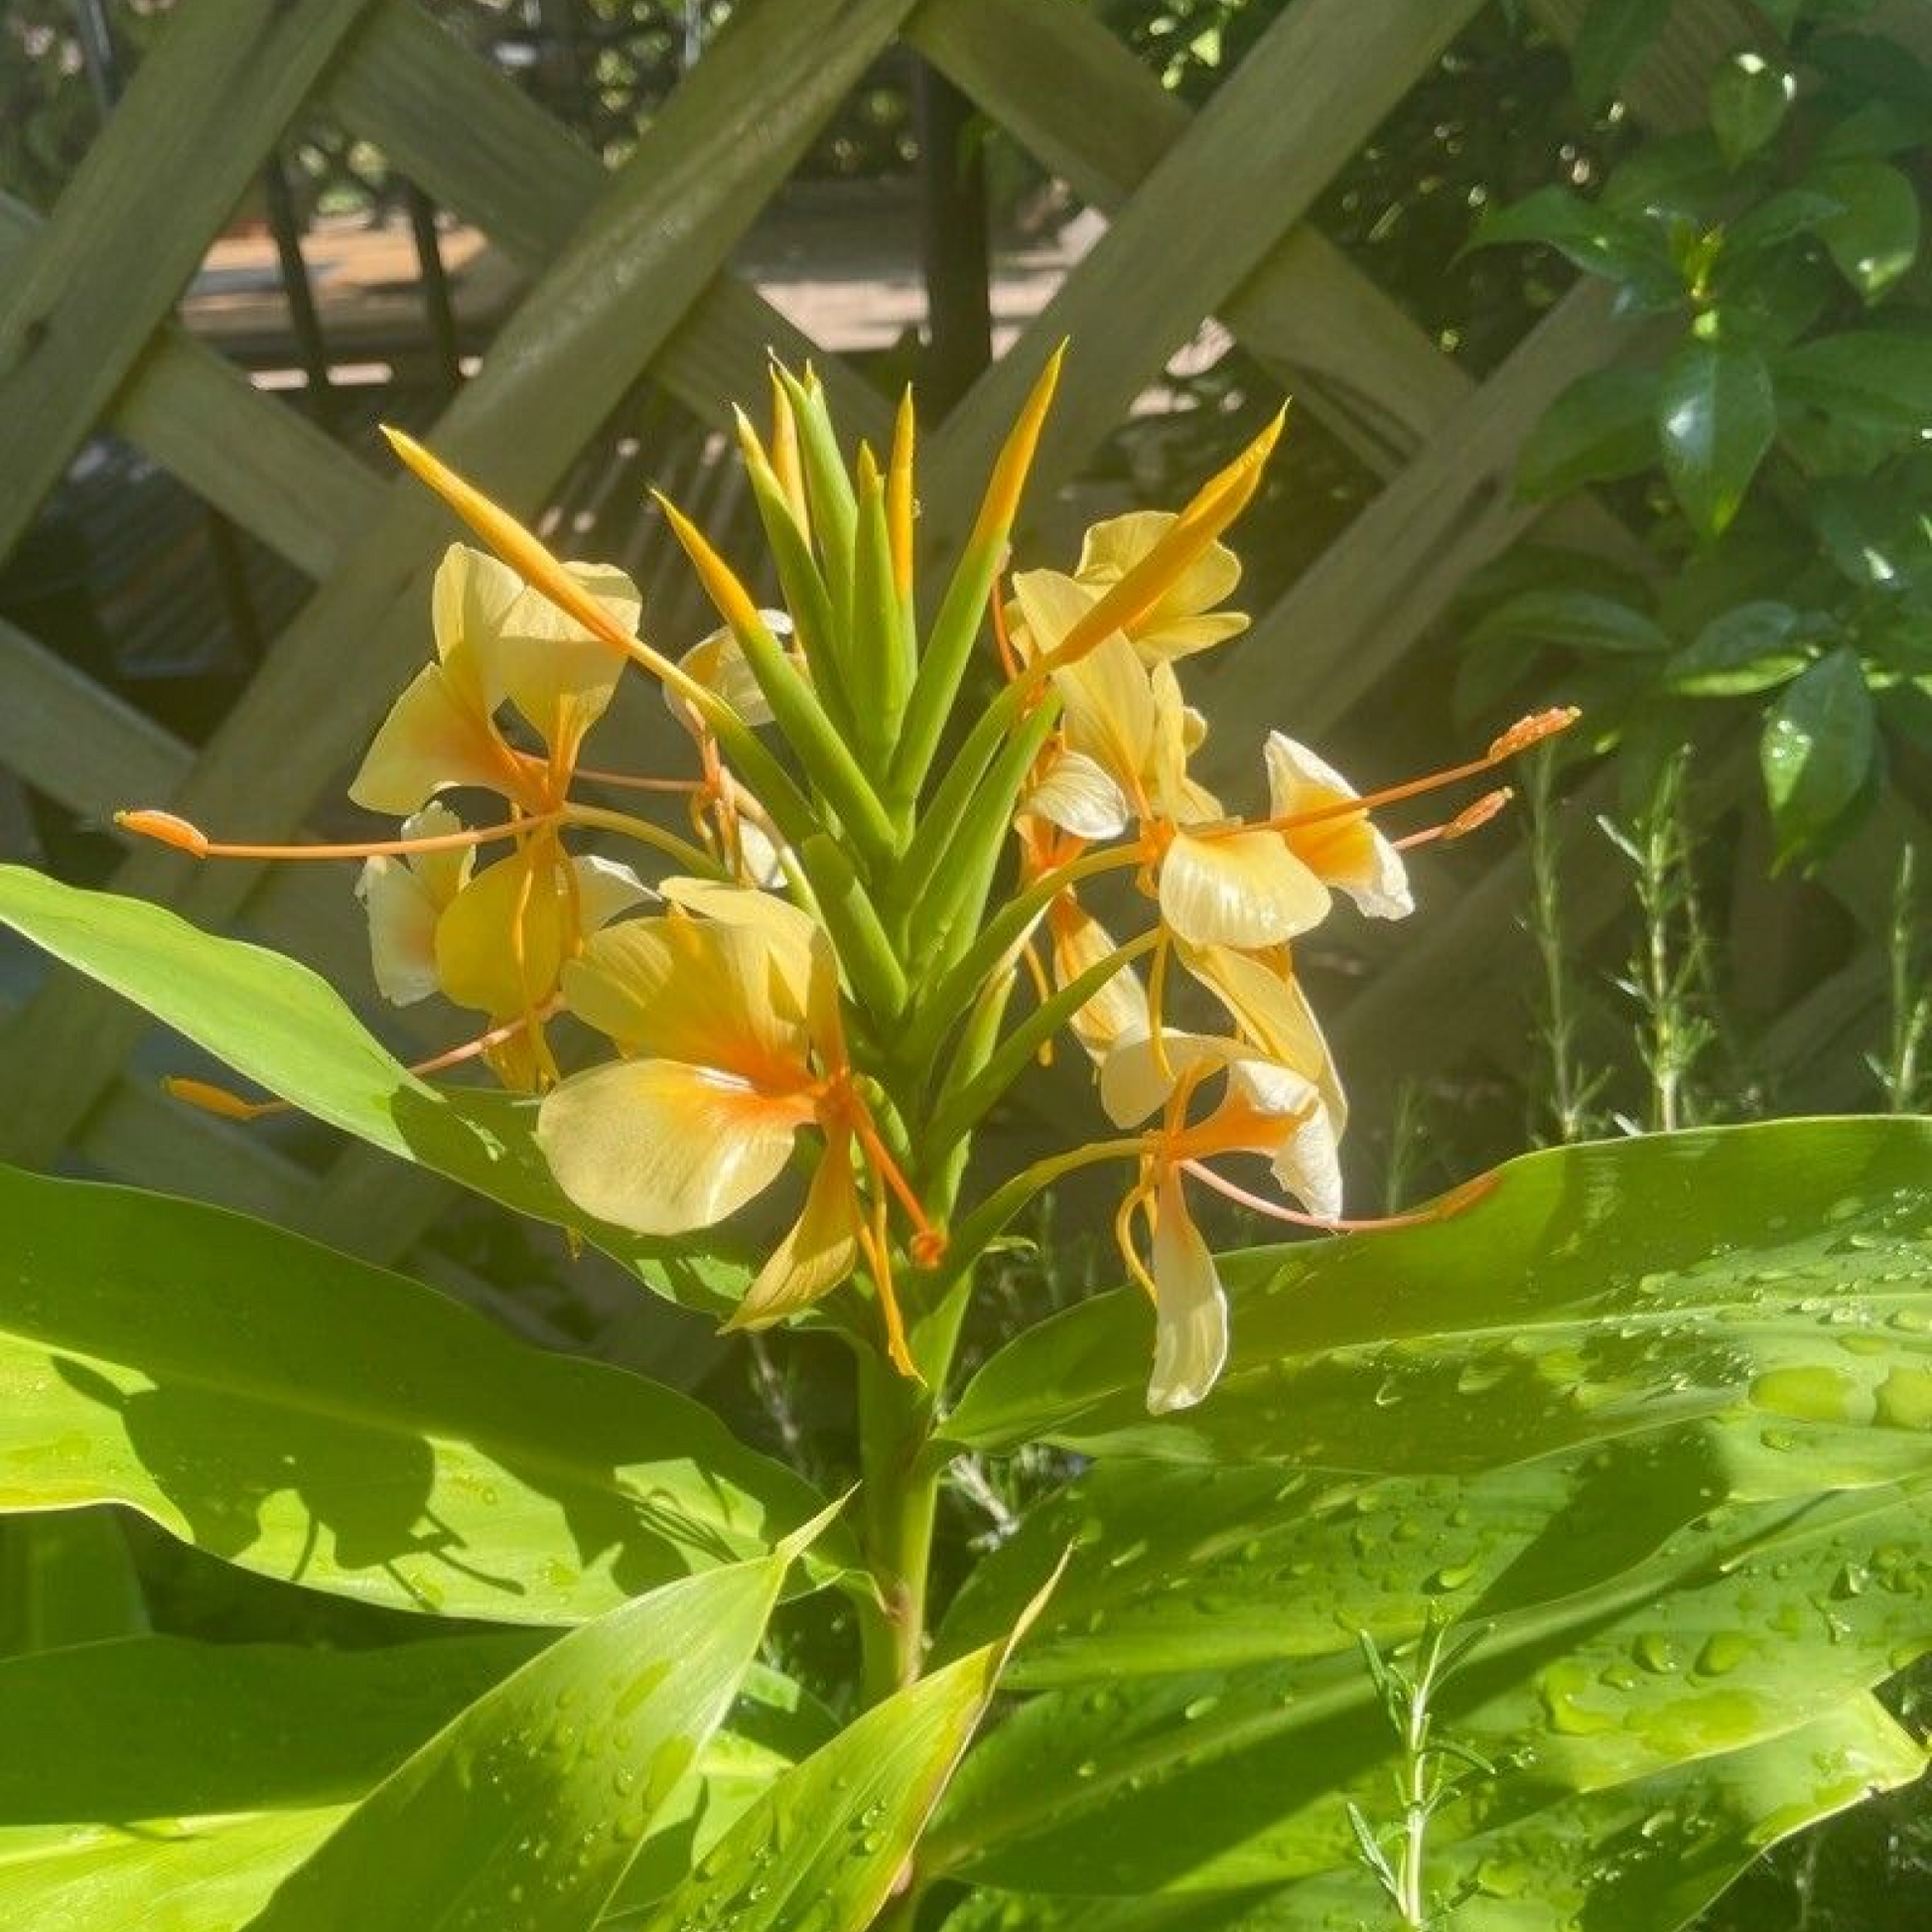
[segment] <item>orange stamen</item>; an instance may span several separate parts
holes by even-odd
[[[883,1199],[876,1202],[872,1222],[859,1222],[856,1233],[878,1292],[886,1333],[888,1353],[896,1368],[911,1380],[924,1383],[911,1357],[894,1285],[890,1259],[890,1245],[886,1230],[886,1205]]]
[[[989,610],[991,625],[1004,676],[1010,683],[1020,675],[1020,661],[1012,641],[1006,618],[1000,582],[997,577],[989,601]]]
[[[1486,793],[1446,822],[1408,835],[1393,842],[1396,850],[1406,851],[1437,841],[1449,842],[1467,836],[1493,820],[1514,795],[1510,787],[1501,787]]]
[[[703,778],[664,778],[588,768],[579,766],[575,775],[585,780],[614,787],[652,792],[683,794],[701,793],[708,787]]]
[[[561,812],[520,819],[485,827],[404,839],[333,844],[278,845],[212,841],[189,821],[169,812],[150,810],[116,811],[113,822],[122,830],[172,846],[199,859],[225,858],[248,860],[346,860],[465,849],[499,840],[517,837],[536,826],[564,816]]]
[[[1141,1259],[1133,1240],[1133,1218],[1136,1210],[1143,1210],[1150,1227],[1151,1236],[1155,1208],[1148,1181],[1144,1176],[1125,1196],[1114,1218],[1114,1234],[1117,1246],[1130,1277],[1152,1300],[1158,1303],[1158,1290],[1151,1274]]]
[[[1286,831],[1339,817],[1347,817],[1401,801],[1476,776],[1573,725],[1583,715],[1577,706],[1553,708],[1522,719],[1496,739],[1482,758],[1359,797],[1338,799],[1307,811],[1282,815],[1246,828],[1235,824],[1231,830],[1250,829]]]
[[[871,1168],[899,1202],[915,1230],[911,1251],[921,1267],[931,1267],[944,1255],[947,1236],[932,1225],[914,1191],[884,1143],[865,1103],[847,1086],[850,1123]]]
[[[1195,1160],[1182,1161],[1183,1171],[1229,1199],[1267,1217],[1301,1227],[1334,1233],[1378,1231],[1433,1223],[1454,1217],[1492,1192],[1500,1182],[1500,1175],[1493,1173],[1477,1175],[1425,1208],[1385,1217],[1328,1219],[1294,1210],[1242,1188]]]

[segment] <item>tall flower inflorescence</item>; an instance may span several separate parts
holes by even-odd
[[[205,857],[358,859],[377,988],[398,1004],[439,994],[487,1023],[426,1067],[480,1058],[534,1111],[536,1139],[566,1196],[597,1221],[667,1238],[715,1227],[775,1188],[792,1194],[733,1319],[752,1328],[815,1312],[915,1378],[940,1373],[976,1259],[1035,1193],[1078,1166],[1114,1162],[1125,1176],[1115,1224],[1124,1265],[1154,1305],[1153,1410],[1183,1408],[1208,1393],[1228,1352],[1227,1301],[1190,1204],[1207,1188],[1292,1224],[1341,1228],[1343,1092],[1293,954],[1342,897],[1371,919],[1410,914],[1406,848],[1474,830],[1507,795],[1488,791],[1449,821],[1390,837],[1383,810],[1484,772],[1572,721],[1568,710],[1522,720],[1466,764],[1364,794],[1285,731],[1266,736],[1244,803],[1223,801],[1191,769],[1208,728],[1182,690],[1191,660],[1240,634],[1239,563],[1222,538],[1258,490],[1280,419],[1177,512],[1137,512],[1094,525],[1071,569],[1012,568],[1011,533],[1060,364],[1054,355],[1008,435],[962,550],[935,600],[920,595],[912,399],[902,402],[885,462],[863,444],[849,464],[813,375],[774,370],[769,433],[739,416],[739,443],[783,608],[766,610],[688,518],[662,504],[722,622],[680,651],[651,638],[640,592],[618,571],[555,559],[530,531],[404,435],[390,441],[483,544],[450,548],[431,596],[435,656],[396,699],[349,790],[355,803],[400,820],[394,836],[363,844],[279,848],[219,843],[164,812],[125,813],[122,824]],[[1091,1058],[1105,1134],[1011,1173],[968,1163],[975,1131],[1062,1031]],[[669,706],[674,769],[642,773],[584,761],[625,675],[654,679]],[[188,1096],[244,1115],[263,1106],[180,1082]]]

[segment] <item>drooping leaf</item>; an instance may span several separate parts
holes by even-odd
[[[203,1644],[162,1636],[97,1643],[0,1664],[0,1727],[15,1744],[0,1760],[0,1922],[73,1932],[230,1932],[262,1905],[275,1883],[339,1824],[346,1806],[546,1640],[536,1634],[504,1633],[354,1652],[256,1644]]]
[[[1552,497],[1592,483],[1616,480],[1638,472],[1657,459],[1656,408],[1658,377],[1656,369],[1615,366],[1583,375],[1559,396],[1525,440],[1519,463],[1518,485],[1525,495],[1536,498]]]
[[[1784,352],[1777,361],[1777,392],[1781,402],[1892,435],[1901,447],[1932,425],[1932,333],[1875,327],[1815,338]]]
[[[1699,1421],[1715,1432],[1758,1495],[1792,1495],[1822,1474],[1764,1449],[1762,1433],[1801,1434],[1837,1483],[1901,1479],[1932,1469],[1932,1438],[1886,1420],[1910,1412],[1921,1373],[1919,1332],[1932,1321],[1932,1234],[1915,1208],[1932,1145],[1932,1122],[1837,1118],[1718,1129],[1534,1153],[1504,1165],[1488,1197],[1442,1223],[1229,1256],[1221,1264],[1232,1302],[1232,1350],[1224,1379],[1198,1408],[1155,1420],[1143,1404],[1153,1322],[1145,1298],[1130,1290],[1088,1299],[1019,1336],[983,1367],[941,1428],[951,1444],[999,1453],[1040,1440],[1078,1451],[1199,1462],[1258,1460],[1412,1475],[1476,1470]],[[1839,1347],[1837,1329],[1861,1331],[1860,1353]],[[1810,1391],[1811,1411],[1793,1421],[1793,1392]]]
[[[141,1634],[149,1627],[141,1581],[116,1513],[108,1508],[49,1512],[0,1522],[0,1658]]]
[[[1710,87],[1710,116],[1714,133],[1728,164],[1735,169],[1775,136],[1796,94],[1795,75],[1781,64],[1769,62],[1755,53],[1734,54],[1716,73]]]
[[[1572,47],[1571,58],[1577,95],[1587,108],[1601,108],[1615,93],[1634,64],[1655,41],[1670,13],[1673,0],[1591,0]]]
[[[783,1546],[770,1556],[670,1584],[573,1631],[474,1703],[363,1799],[314,1855],[284,1880],[248,1925],[255,1932],[335,1932],[351,1923],[365,1932],[445,1932],[514,1923],[523,1932],[583,1932],[603,1909],[658,1814],[723,1721],[756,1652],[794,1550]]]
[[[1734,696],[1773,688],[1802,672],[1810,657],[1801,633],[1802,616],[1791,606],[1773,601],[1758,601],[1734,607],[1711,621],[1688,646],[1673,655],[1666,666],[1666,681],[1672,690],[1695,696]]]
[[[1783,690],[1767,717],[1760,746],[1762,775],[1781,857],[1789,857],[1817,850],[1858,803],[1866,786],[1878,751],[1875,715],[1862,664],[1856,652],[1842,646],[1826,655]]]
[[[226,1211],[116,1187],[50,1179],[0,1168],[0,1223],[8,1228],[9,1266],[0,1272],[0,1512],[121,1501],[209,1553],[269,1575],[396,1606],[535,1625],[593,1617],[655,1583],[757,1552],[819,1506],[798,1477],[741,1445],[699,1404],[625,1372],[536,1349],[423,1286]]]
[[[1871,159],[1835,162],[1815,170],[1811,185],[1841,204],[1840,211],[1820,222],[1818,231],[1839,270],[1866,302],[1875,301],[1901,279],[1917,257],[1921,224],[1918,196],[1910,180],[1891,164]]]
[[[1656,405],[1665,474],[1680,504],[1700,535],[1712,539],[1730,523],[1758,467],[1771,446],[1776,424],[1772,381],[1763,357],[1751,348],[1695,340],[1677,350],[1664,366]]]
[[[1634,275],[1657,255],[1654,243],[1639,222],[1587,201],[1568,189],[1552,186],[1540,189],[1506,207],[1485,210],[1469,245],[1475,247],[1531,243],[1551,247],[1584,271],[1612,278]]]
[[[1437,1847],[1424,1865],[1431,1894],[1459,1899],[1449,1923],[1459,1932],[1569,1932],[1596,1921],[1619,1932],[1669,1932],[1688,1923],[1770,1845],[1869,1794],[1911,1782],[1924,1768],[1920,1748],[1875,1699],[1861,1696],[1824,1719],[1768,1743],[1697,1759],[1649,1778],[1561,1801],[1500,1828]],[[1389,1908],[1360,1867],[1338,1866],[1276,1888],[1211,1893],[1164,1892],[1137,1898],[1087,1898],[980,1890],[945,1921],[945,1932],[1304,1932],[1307,1927],[1374,1925],[1386,1920]]]
[[[1490,611],[1469,632],[1468,643],[1479,647],[1504,638],[1520,640],[1525,646],[1554,644],[1592,654],[1660,654],[1670,650],[1670,638],[1647,614],[1616,600],[1578,590],[1544,589],[1521,592]]]
[[[680,1885],[649,1910],[618,1921],[635,1932],[680,1932],[691,1926],[732,1926],[736,1932],[861,1932],[873,1925],[913,1850],[927,1819],[993,1696],[1015,1637],[1032,1613],[1023,1601],[1008,1633],[869,1710],[813,1756],[774,1782]]]
[[[436,1087],[410,1073],[368,1033],[330,984],[297,962],[261,947],[205,933],[160,906],[129,897],[72,888],[30,870],[0,866],[0,920],[65,962],[127,998],[254,1083],[315,1117],[391,1155],[424,1166],[524,1214],[580,1231],[662,1291],[695,1306],[730,1309],[746,1272],[589,1219],[562,1194],[535,1145],[533,1103],[482,1088]]]

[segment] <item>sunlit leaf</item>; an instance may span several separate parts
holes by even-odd
[[[1681,506],[1701,535],[1714,538],[1731,522],[1759,466],[1771,445],[1775,429],[1775,404],[1770,371],[1757,351],[1732,345],[1693,340],[1676,351],[1664,366],[1656,407],[1664,470]]]
[[[1802,854],[1818,848],[1857,805],[1868,781],[1878,748],[1875,715],[1860,658],[1843,646],[1827,654],[1782,691],[1765,722],[1760,754],[1765,788],[1781,856]]]

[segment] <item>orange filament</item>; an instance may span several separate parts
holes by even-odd
[[[560,811],[485,827],[412,838],[350,843],[287,845],[215,842],[187,820],[166,811],[136,810],[115,812],[114,823],[124,831],[161,842],[200,859],[224,858],[247,860],[351,860],[465,849],[499,840],[517,837],[536,826],[563,817]]]
[[[1020,675],[1020,661],[1007,624],[1000,582],[997,576],[989,601],[990,621],[1003,672],[1010,683]]]
[[[1406,851],[1437,841],[1449,842],[1466,836],[1492,821],[1514,795],[1510,787],[1500,787],[1483,795],[1446,822],[1408,835],[1393,842],[1396,850]]]
[[[888,1355],[899,1372],[914,1381],[924,1383],[910,1354],[893,1281],[886,1223],[887,1206],[882,1198],[875,1203],[872,1221],[860,1220],[855,1232],[878,1292],[886,1333]]]
[[[652,792],[679,794],[699,794],[707,789],[707,781],[702,778],[663,778],[587,768],[579,766],[575,775],[588,781],[613,787]]]
[[[1500,1182],[1500,1175],[1493,1173],[1476,1175],[1427,1207],[1405,1213],[1381,1217],[1327,1219],[1289,1208],[1250,1191],[1224,1178],[1201,1163],[1191,1159],[1181,1162],[1184,1172],[1235,1202],[1269,1218],[1302,1227],[1334,1233],[1376,1231],[1434,1223],[1454,1217],[1493,1191]]]
[[[921,1267],[931,1267],[944,1257],[947,1241],[945,1233],[931,1224],[918,1198],[878,1132],[869,1110],[848,1085],[844,1090],[851,1126],[874,1173],[897,1199],[915,1230],[909,1250]]]
[[[1476,776],[1546,739],[1568,729],[1582,714],[1578,707],[1568,706],[1550,709],[1522,719],[1496,739],[1482,758],[1358,797],[1336,799],[1325,805],[1272,818],[1251,827],[1233,826],[1230,830],[1253,829],[1287,831],[1340,817],[1347,817],[1401,801]]]

